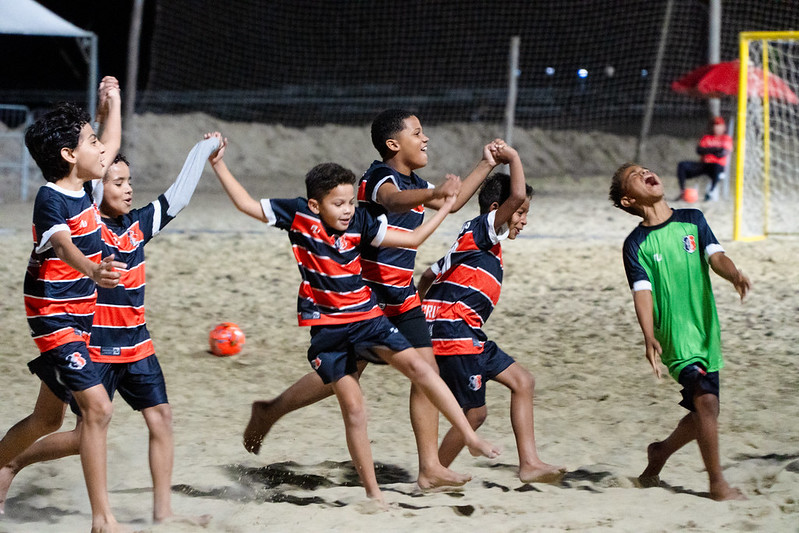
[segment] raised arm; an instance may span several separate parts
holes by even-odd
[[[720,276],[733,284],[742,301],[751,288],[751,282],[747,276],[739,269],[735,265],[733,261],[723,252],[716,252],[709,257],[709,263],[713,271]]]
[[[483,147],[482,159],[477,164],[467,177],[462,182],[457,199],[451,211],[456,212],[465,205],[479,188],[488,175],[497,164],[495,157],[497,147],[506,144],[502,139],[496,139]],[[445,197],[436,198],[425,204],[425,206],[438,210],[443,203]]]
[[[505,144],[498,144],[495,149],[495,156],[498,161],[509,165],[510,175],[510,195],[497,209],[494,220],[494,226],[497,231],[508,222],[510,221],[514,213],[524,204],[526,197],[526,185],[524,172],[520,157],[517,151],[511,147]]]
[[[121,93],[118,80],[112,76],[107,76],[102,79],[98,89],[99,99],[96,118],[98,125],[100,140],[105,147],[105,158],[108,166],[119,152],[121,145],[122,126],[121,109]]]
[[[456,199],[455,195],[450,195],[435,215],[411,232],[388,229],[380,246],[389,247],[416,248],[426,240],[441,223],[450,211]]]
[[[206,134],[205,139],[197,143],[188,154],[183,166],[175,181],[164,194],[169,206],[167,214],[172,217],[176,216],[179,212],[187,206],[202,175],[206,160],[221,147],[222,139],[219,131],[212,134]]]
[[[644,337],[645,343],[645,356],[653,370],[655,376],[659,379],[661,378],[660,357],[662,353],[662,349],[659,343],[654,336],[654,328],[653,305],[652,294],[650,290],[639,290],[633,292],[633,298],[636,315]]]
[[[268,222],[259,201],[254,199],[235,178],[229,170],[223,160],[224,151],[227,145],[227,139],[223,138],[219,149],[210,156],[209,160],[220,182],[228,195],[238,210],[250,216],[263,222]]]

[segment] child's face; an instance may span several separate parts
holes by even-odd
[[[401,131],[396,134],[393,140],[395,144],[392,148],[396,151],[395,159],[400,161],[413,170],[426,166],[428,161],[427,146],[429,139],[424,133],[419,119],[415,116],[410,116],[403,121],[404,127]]]
[[[102,178],[105,172],[105,162],[104,160],[105,148],[103,144],[97,137],[91,125],[87,123],[83,125],[79,137],[77,146],[71,150],[71,154],[77,173],[77,177],[84,181]]]
[[[622,178],[622,188],[624,191],[622,202],[626,201],[631,205],[635,203],[642,204],[647,204],[662,199],[664,194],[662,182],[658,176],[649,169],[636,165],[634,165],[626,170]]]
[[[121,161],[110,166],[103,181],[103,199],[100,206],[100,210],[103,215],[113,218],[128,214],[131,210],[133,193],[130,181],[130,170],[128,165]]]
[[[527,218],[530,207],[531,199],[528,197],[512,216],[508,223],[509,227],[509,232],[508,239],[513,240],[515,239],[528,223]]]
[[[714,135],[719,136],[724,135],[726,131],[726,127],[724,123],[713,124],[713,131]]]
[[[348,228],[352,217],[355,211],[355,199],[354,186],[351,184],[341,184],[329,191],[321,201],[314,199],[309,199],[309,207],[314,213],[318,214],[322,221],[329,227],[338,232],[343,232]]]

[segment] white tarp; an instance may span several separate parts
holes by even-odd
[[[0,0],[0,33],[5,34],[39,35],[44,36],[80,37],[90,37],[92,33],[84,30],[61,18],[33,0]]]

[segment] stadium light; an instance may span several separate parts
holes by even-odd
[[[588,73],[587,69],[583,68],[580,68],[577,72],[578,77],[582,79],[586,78],[588,77]]]
[[[546,67],[545,72],[547,76],[553,76],[555,73],[555,68],[550,66],[548,67]]]

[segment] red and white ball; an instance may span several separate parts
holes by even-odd
[[[238,354],[241,350],[246,340],[245,335],[240,327],[234,323],[230,322],[225,322],[217,325],[209,334],[209,341],[210,351],[215,355],[219,357],[224,357]]]

